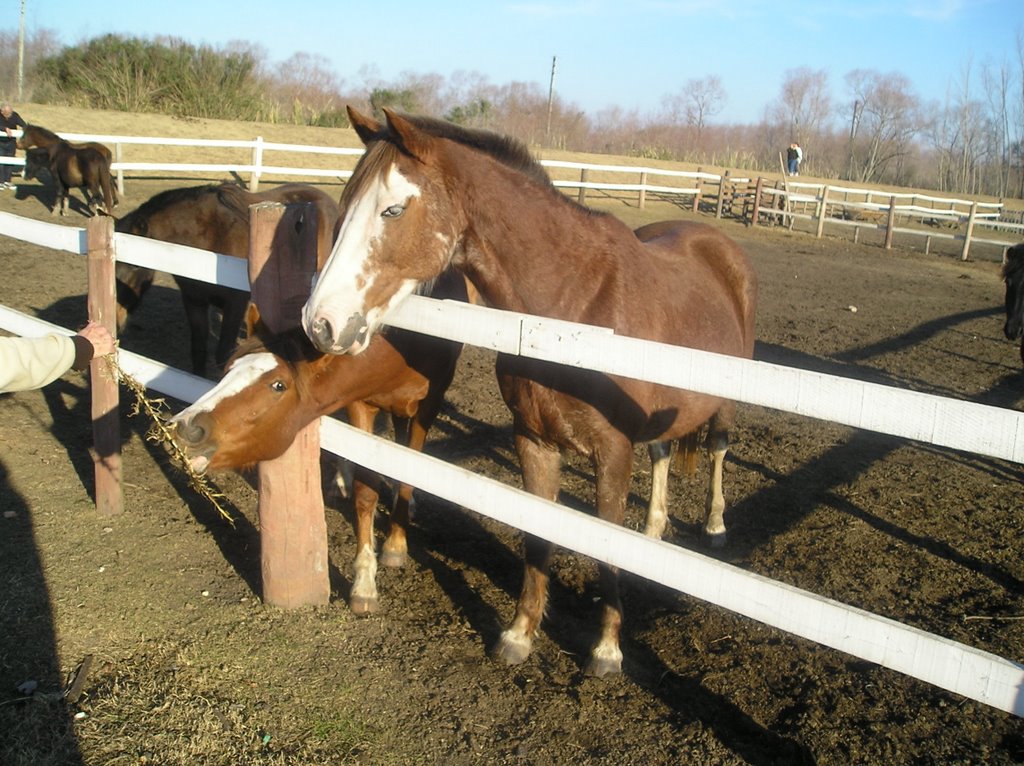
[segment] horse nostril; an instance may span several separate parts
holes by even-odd
[[[330,322],[325,318],[320,317],[314,320],[311,326],[310,338],[318,348],[322,351],[330,349],[333,343],[333,334]]]
[[[207,435],[207,430],[199,421],[199,417],[186,420],[178,421],[176,425],[177,433],[184,442],[188,445],[196,445],[202,443],[205,439]]]

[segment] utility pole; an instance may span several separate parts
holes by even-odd
[[[552,66],[550,80],[548,106],[547,114],[546,143],[550,147],[551,125],[554,93],[556,66],[556,57],[552,56]]]
[[[24,61],[25,16],[25,10],[26,0],[21,0],[18,51],[17,88],[17,100],[21,102],[23,87]]]

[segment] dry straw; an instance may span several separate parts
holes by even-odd
[[[173,462],[188,478],[190,488],[207,499],[228,522],[234,525],[234,520],[221,504],[220,500],[225,495],[214,490],[204,475],[197,472],[193,469],[187,456],[174,438],[173,429],[167,416],[169,409],[164,398],[152,398],[148,396],[146,387],[118,366],[114,355],[109,355],[107,359],[108,368],[112,376],[131,391],[135,400],[129,413],[132,417],[142,414],[151,419],[151,425],[146,435],[147,441],[162,445],[168,452]]]

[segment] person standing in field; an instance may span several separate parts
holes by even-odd
[[[787,169],[790,176],[794,176],[798,175],[800,155],[798,144],[792,142],[787,150]]]
[[[9,102],[1,102],[0,107],[0,152],[0,157],[15,157],[16,139],[12,134],[14,130],[26,127],[26,123],[18,113],[14,111]],[[14,165],[3,163],[0,167],[0,189],[14,189],[11,180]]]

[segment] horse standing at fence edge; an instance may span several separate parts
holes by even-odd
[[[1011,247],[1007,250],[1001,272],[1005,282],[1005,300],[1006,320],[1004,326],[1004,334],[1010,340],[1021,340],[1021,347],[1020,352],[1022,363],[1024,365],[1024,341],[1022,337],[1024,333],[1024,243]]]
[[[106,174],[111,175],[111,164],[114,158],[109,146],[98,141],[85,141],[81,143],[77,143],[63,139],[51,130],[40,125],[26,125],[16,143],[17,147],[27,151],[34,146],[44,148],[52,160],[57,151],[61,149],[61,144],[66,144],[76,151],[91,148],[100,154],[106,162]],[[118,187],[112,183],[111,188],[112,207],[118,207]]]
[[[98,215],[101,210],[109,214],[113,206],[113,187],[106,161],[97,150],[89,148],[59,151],[51,158],[45,149],[35,148],[26,152],[24,179],[29,180],[34,178],[42,180],[43,171],[52,179],[55,189],[55,199],[51,213],[67,216],[71,188],[80,188],[90,215]]]
[[[312,186],[296,183],[286,184],[258,193],[250,193],[232,182],[171,189],[156,194],[116,222],[115,231],[247,259],[249,247],[249,205],[270,201],[284,203],[314,202],[318,212],[318,257],[321,263],[330,252],[338,211],[337,202],[325,192]],[[173,275],[180,292],[190,332],[192,371],[201,376],[206,374],[208,340],[210,329],[210,307],[222,310],[222,320],[214,357],[218,365],[225,364],[236,344],[249,300],[249,292],[185,277]],[[119,332],[123,332],[129,316],[138,306],[155,277],[155,270],[118,262],[116,268],[118,312],[117,323]]]
[[[634,233],[614,216],[591,211],[562,195],[523,146],[511,139],[430,119],[405,117],[387,110],[384,126],[349,109],[350,121],[367,147],[342,194],[343,221],[337,242],[303,311],[303,328],[321,350],[332,353],[360,353],[394,305],[452,265],[463,272],[492,307],[613,328],[616,333],[749,358],[753,354],[756,279],[746,255],[732,240],[708,225],[682,222],[655,223]],[[736,404],[720,398],[515,356],[499,355],[497,373],[502,394],[513,415],[515,442],[527,491],[550,500],[558,498],[562,448],[574,449],[591,460],[596,475],[598,516],[614,523],[623,523],[635,442],[660,442],[681,438],[709,421],[708,447],[713,457],[708,494],[706,530],[724,534],[721,471]],[[546,606],[551,543],[526,536],[524,582],[512,623],[503,633],[494,654],[511,665],[526,660]],[[602,630],[585,670],[594,676],[622,671],[619,642],[622,614],[617,569],[601,564]]]
[[[238,469],[282,455],[301,429],[316,418],[344,408],[352,425],[372,433],[378,411],[391,414],[397,443],[422,451],[428,432],[441,409],[446,392],[453,378],[463,344],[393,328],[385,335],[376,336],[365,353],[357,356],[324,355],[315,349],[299,328],[274,337],[260,322],[250,322],[250,338],[241,344],[219,384],[173,418],[177,436],[196,471]],[[353,580],[349,601],[351,610],[360,616],[378,611],[374,522],[381,482],[379,475],[356,466],[353,484],[356,542]],[[380,562],[387,567],[402,567],[407,561],[407,534],[413,500],[413,487],[403,483],[395,494],[388,534],[382,546]],[[431,297],[467,301],[467,284],[463,275],[449,270],[435,282]]]

